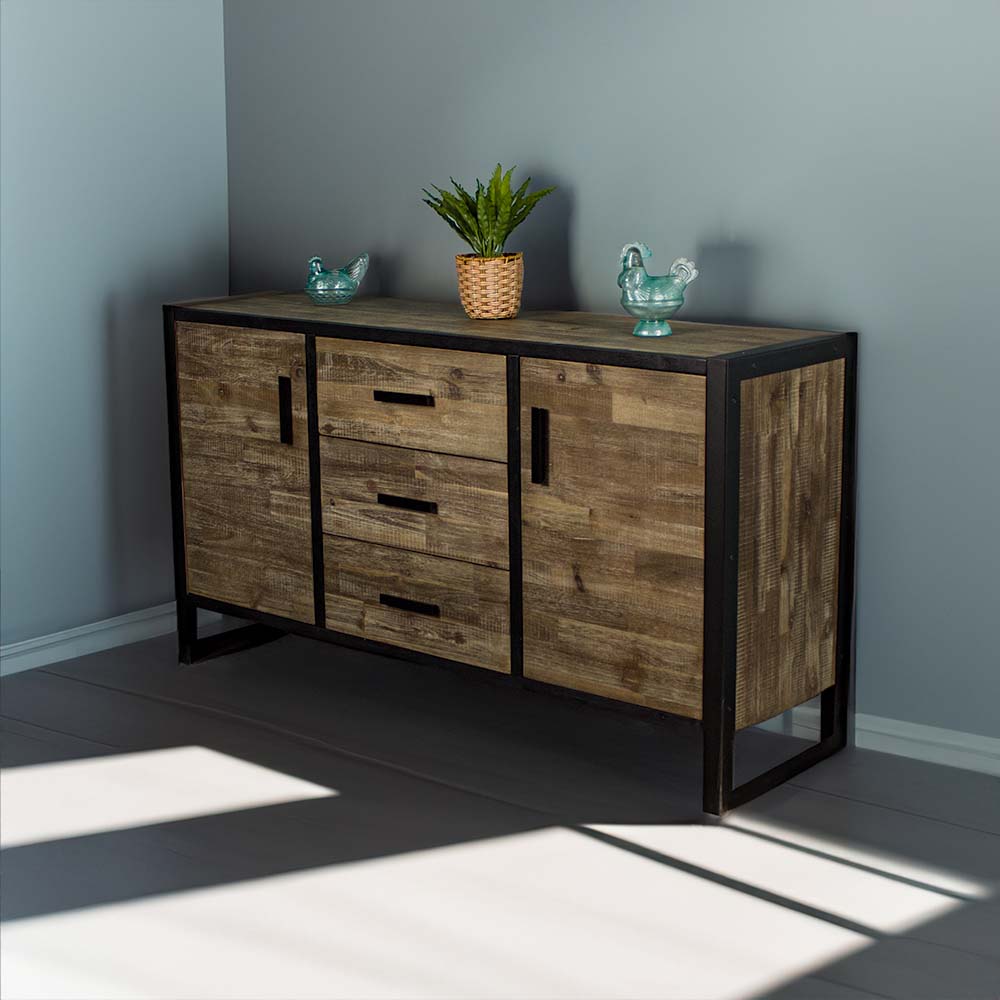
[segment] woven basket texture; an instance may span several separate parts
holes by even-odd
[[[523,280],[523,253],[517,252],[494,258],[484,258],[471,254],[456,255],[456,267],[461,302],[468,316],[473,319],[502,319],[516,317],[520,308]]]

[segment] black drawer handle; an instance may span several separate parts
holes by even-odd
[[[436,502],[427,501],[414,498],[378,493],[377,498],[377,503],[385,506],[424,512],[432,514],[438,514],[438,506]]]
[[[284,444],[293,444],[293,437],[292,392],[291,378],[287,376],[278,376],[280,442]]]
[[[389,594],[379,593],[379,603],[383,605],[401,610],[408,611],[433,617],[440,617],[440,609],[438,605],[414,600]]]
[[[435,406],[435,399],[434,395],[381,390],[373,390],[373,397],[375,401],[391,403],[424,406]]]
[[[549,412],[546,408],[531,407],[531,482],[535,484],[548,485],[549,481]]]

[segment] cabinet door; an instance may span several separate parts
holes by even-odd
[[[312,565],[307,405],[304,337],[298,334],[183,323],[176,326],[176,343],[187,583],[189,592],[308,623],[315,623]]]
[[[524,667],[525,677],[697,718],[701,716],[703,602],[705,379],[697,376],[523,358],[521,383]]]

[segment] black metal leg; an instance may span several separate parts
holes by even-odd
[[[187,664],[194,662],[195,656],[195,650],[198,642],[197,627],[197,608],[189,598],[181,597],[177,599],[177,618],[178,658],[180,663]]]
[[[849,664],[845,664],[843,670],[838,660],[835,684],[821,693],[821,732],[820,741],[741,785],[732,788],[726,798],[726,808],[735,808],[778,786],[791,778],[841,750],[847,744],[848,720],[847,713],[849,677],[848,672]]]
[[[715,815],[722,815],[730,806],[729,801],[733,780],[734,752],[734,733],[731,726],[727,727],[719,712],[714,720],[703,720],[703,808],[705,812]]]
[[[832,688],[828,689],[821,694],[821,739],[827,739],[837,731],[837,712],[836,685]]]
[[[189,595],[177,601],[178,654],[179,662],[188,665],[223,655],[255,647],[282,637],[286,632],[257,622],[202,638],[198,637],[197,604]]]
[[[713,360],[707,366],[706,403],[706,502],[704,655],[702,720],[704,736],[703,765],[703,809],[709,813],[720,816],[728,808],[734,773],[736,670],[736,623],[737,565],[734,554],[738,551],[738,466],[740,399],[733,367],[724,360]]]
[[[286,633],[280,630],[258,623],[252,623],[241,627],[212,635],[198,640],[195,647],[193,660],[188,662],[201,662],[216,657],[256,647],[283,637]]]
[[[734,713],[719,710],[703,719],[704,747],[704,812],[717,816],[745,803],[774,788],[843,748],[847,741],[847,712],[837,710],[840,705],[846,706],[846,684],[839,683],[821,693],[822,730],[819,742],[742,784],[734,786]]]
[[[523,587],[522,564],[521,462],[520,401],[520,357],[510,356],[506,360],[507,393],[508,487],[509,587],[511,675],[520,679],[523,675]]]

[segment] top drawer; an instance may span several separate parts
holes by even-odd
[[[505,462],[507,458],[506,419],[506,366],[504,356],[448,350],[317,337],[316,341],[319,432],[326,435]]]

